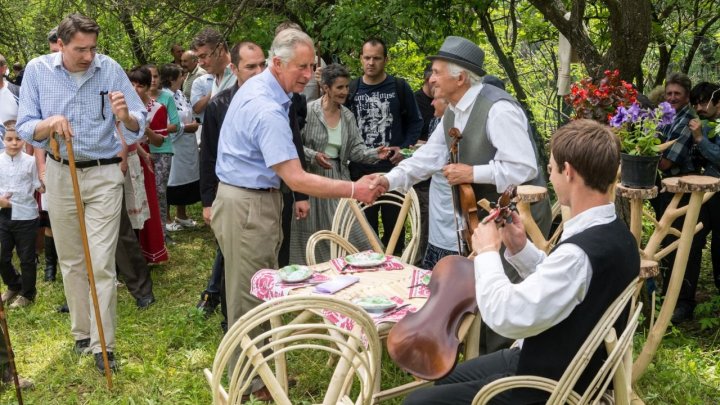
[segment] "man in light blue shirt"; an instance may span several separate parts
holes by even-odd
[[[91,310],[90,295],[75,201],[71,192],[73,188],[67,158],[66,142],[72,139],[81,197],[85,205],[85,220],[103,329],[108,351],[109,366],[115,370],[114,358],[117,292],[116,286],[115,254],[118,237],[124,178],[120,165],[121,137],[130,145],[144,133],[146,110],[121,67],[111,58],[96,53],[97,38],[100,28],[93,20],[78,14],[71,14],[60,23],[58,30],[60,52],[39,57],[28,63],[20,96],[17,129],[21,137],[32,145],[50,150],[49,138],[55,134],[59,135],[59,156],[49,155],[46,177],[48,205],[68,302],[76,353],[94,352],[97,369],[103,373],[104,365],[94,311]]]
[[[282,195],[279,191],[281,179],[294,191],[325,198],[352,197],[364,202],[372,202],[384,189],[369,190],[369,179],[364,178],[354,183],[310,174],[303,171],[293,144],[288,115],[291,92],[301,92],[313,73],[314,49],[312,40],[303,32],[291,28],[278,33],[273,42],[271,64],[264,72],[249,79],[238,91],[231,102],[220,132],[216,170],[220,182],[212,210],[211,224],[225,257],[226,290],[229,326],[260,302],[250,294],[250,279],[258,269],[277,267],[277,255],[282,237],[281,225]]]

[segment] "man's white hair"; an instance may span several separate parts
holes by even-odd
[[[312,39],[305,33],[299,30],[290,28],[282,31],[276,35],[271,46],[270,53],[271,57],[276,56],[281,60],[283,64],[287,64],[295,55],[295,49],[298,44],[303,44],[307,45],[314,50],[314,45]]]
[[[457,78],[461,73],[465,72],[467,76],[471,86],[482,82],[482,78],[480,76],[473,72],[452,62],[448,61],[447,60],[447,64],[448,72],[452,78]]]

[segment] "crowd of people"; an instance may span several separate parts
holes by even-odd
[[[405,192],[414,186],[420,201],[423,240],[417,265],[431,270],[442,257],[475,250],[477,300],[485,321],[482,351],[489,355],[464,364],[433,388],[419,391],[407,399],[408,403],[469,403],[477,389],[500,374],[529,373],[555,378],[565,365],[547,371],[537,365],[553,351],[571,352],[580,345],[602,312],[640,269],[636,245],[627,228],[618,220],[605,192],[615,180],[619,161],[619,140],[606,126],[582,119],[560,128],[552,137],[549,175],[560,201],[573,211],[558,248],[548,256],[531,245],[518,218],[500,231],[493,225],[480,225],[469,247],[458,242],[450,187],[470,183],[477,199],[495,200],[510,184],[547,186],[531,124],[522,106],[504,90],[503,82],[485,72],[483,50],[465,38],[449,36],[425,69],[422,87],[414,92],[404,79],[387,74],[388,48],[380,38],[367,39],[361,46],[362,75],[354,79],[342,64],[319,65],[313,40],[294,23],[279,25],[267,57],[260,44],[245,40],[230,46],[219,32],[207,28],[197,34],[187,50],[177,43],[171,47],[172,62],[124,69],[110,57],[96,52],[100,26],[86,16],[71,14],[47,35],[51,53],[35,58],[16,74],[15,84],[4,78],[8,63],[0,54],[0,120],[4,149],[0,158],[0,276],[8,287],[1,297],[12,309],[30,305],[36,296],[36,235],[44,227],[45,281],[53,281],[60,266],[77,354],[93,353],[98,371],[105,368],[83,254],[83,237],[88,241],[110,369],[115,370],[117,278],[122,278],[141,309],[155,302],[148,264],[167,262],[172,232],[197,226],[185,207],[201,202],[203,221],[211,227],[217,241],[216,258],[198,304],[208,315],[221,305],[224,330],[260,302],[250,294],[250,279],[257,270],[304,262],[306,240],[316,231],[329,228],[340,197],[372,203],[387,192]],[[662,136],[675,142],[664,154],[660,166],[665,176],[699,173],[720,177],[720,140],[706,120],[720,119],[719,85],[704,82],[692,87],[686,75],[670,75],[663,96],[678,113]],[[702,206],[703,231],[697,234],[673,322],[692,318],[702,247],[712,231],[714,281],[720,289],[720,195]],[[400,209],[381,204],[365,213],[374,230],[393,229]],[[80,235],[68,154],[71,141],[88,235]],[[548,200],[532,204],[532,215],[546,236],[552,223]],[[465,134],[455,163],[448,164],[451,127]],[[658,218],[670,200],[663,192],[654,202]],[[553,339],[570,329],[567,348],[553,345]],[[523,349],[506,349],[510,339],[528,338]],[[361,247],[365,238],[358,228],[350,241]],[[620,266],[611,259],[622,251],[628,260]],[[263,385],[259,379],[251,391],[262,398]],[[21,261],[19,271],[12,266],[13,249]],[[413,155],[405,159],[400,149],[413,147]],[[320,260],[330,259],[328,251],[319,251]],[[387,244],[391,232],[384,232],[380,240]],[[395,252],[404,249],[402,235]],[[506,403],[520,403],[511,395]]]

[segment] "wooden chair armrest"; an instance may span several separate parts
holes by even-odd
[[[537,376],[524,375],[520,376],[514,376],[501,378],[486,385],[481,389],[475,397],[472,403],[474,405],[479,405],[488,403],[493,397],[507,390],[517,388],[531,388],[553,393],[558,384],[557,381]],[[568,398],[569,404],[575,404],[579,402],[580,396],[573,391]]]

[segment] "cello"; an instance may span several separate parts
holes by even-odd
[[[433,270],[428,287],[431,293],[425,305],[418,311],[407,315],[392,328],[387,338],[387,347],[390,356],[398,366],[416,377],[430,381],[441,379],[452,371],[457,361],[460,340],[457,334],[465,316],[477,314],[478,310],[475,292],[475,272],[472,258],[474,253],[467,257],[456,255],[445,257],[439,261]],[[517,187],[511,185],[500,197],[494,207],[486,218],[490,218],[487,222],[493,220],[497,226],[503,226],[511,217],[510,211],[514,208],[513,198]]]

